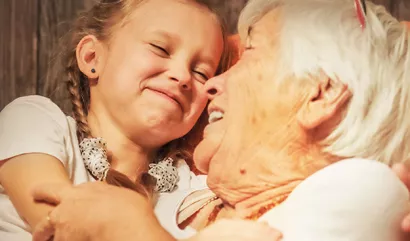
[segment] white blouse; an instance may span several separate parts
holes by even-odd
[[[369,160],[355,158],[341,161],[331,165],[315,173],[298,185],[285,202],[263,215],[259,220],[266,222],[283,233],[283,241],[393,241],[408,240],[401,231],[400,224],[402,219],[410,210],[408,190],[387,165],[378,162]],[[156,212],[161,224],[177,239],[187,238],[195,234],[193,229],[180,230],[176,222],[178,213],[185,198],[195,191],[205,188],[205,179],[202,177],[202,184],[197,183],[188,188],[182,188],[177,192],[166,194],[166,198],[160,198],[156,208]],[[210,195],[202,197],[209,200]],[[200,202],[196,199],[191,202]]]

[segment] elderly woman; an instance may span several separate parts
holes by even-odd
[[[204,205],[190,211],[195,217],[191,218],[184,210],[198,202],[198,193],[189,194],[179,206],[177,201],[173,206],[179,207],[181,225],[199,230],[215,220],[227,218],[262,219],[281,231],[285,240],[400,240],[400,221],[408,209],[409,196],[406,189],[385,164],[408,161],[410,134],[410,98],[409,69],[410,53],[407,29],[382,8],[369,3],[366,8],[358,1],[355,9],[354,1],[342,0],[325,1],[313,0],[251,1],[240,18],[239,30],[246,49],[240,61],[225,74],[208,81],[207,88],[211,101],[209,105],[210,124],[206,127],[203,140],[196,149],[194,159],[198,168],[208,173],[208,185],[218,198],[209,197]],[[184,236],[192,230],[180,231],[171,227],[166,220],[161,222],[176,235]],[[158,202],[158,209],[167,204],[168,200]]]
[[[399,224],[409,209],[409,192],[387,165],[408,161],[410,134],[410,87],[409,81],[410,46],[408,30],[382,8],[373,4],[350,0],[253,0],[247,5],[240,18],[239,31],[246,50],[237,64],[223,75],[208,81],[206,85],[211,101],[209,105],[209,123],[204,132],[204,139],[196,149],[194,158],[198,168],[208,174],[207,184],[213,193],[208,192],[205,186],[168,194],[160,198],[156,208],[160,223],[177,238],[187,238],[219,219],[248,219],[265,221],[282,232],[284,241],[320,240],[383,241],[405,240]],[[246,229],[237,231],[246,233]]]

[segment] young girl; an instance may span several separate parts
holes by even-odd
[[[174,157],[188,147],[191,140],[186,134],[194,127],[207,103],[207,97],[203,85],[208,79],[224,70],[228,54],[224,48],[225,36],[221,23],[215,14],[202,4],[187,0],[102,0],[89,11],[82,14],[77,20],[68,40],[62,61],[64,70],[59,81],[64,81],[67,76],[73,107],[73,118],[65,116],[61,110],[47,98],[38,96],[28,96],[17,99],[4,108],[0,115],[0,240],[31,240],[31,231],[40,220],[46,217],[53,207],[49,205],[34,203],[31,194],[32,188],[42,183],[57,182],[69,185],[98,180],[132,189],[150,196],[150,190],[169,191],[175,189],[178,177],[171,159],[162,160],[167,157]],[[147,176],[147,172],[157,179],[155,186]]]

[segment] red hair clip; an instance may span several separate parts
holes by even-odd
[[[365,0],[354,0],[355,2],[355,7],[358,18],[362,28],[363,30],[366,26],[366,5]]]

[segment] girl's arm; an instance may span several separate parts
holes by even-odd
[[[73,138],[67,117],[58,106],[45,97],[37,96],[27,96],[15,100],[5,107],[0,113],[0,184],[4,189],[4,194],[9,196],[10,200],[19,214],[32,228],[52,210],[52,206],[44,204],[38,204],[34,202],[31,194],[33,186],[45,183],[57,182],[66,185],[72,185],[68,174],[70,169],[72,172],[78,164],[73,163],[73,158],[68,157],[75,154],[68,152],[73,152],[72,148],[67,148],[67,146],[76,143]]]
[[[40,184],[49,183],[59,183],[63,185],[71,185],[71,183],[64,167],[62,163],[54,157],[46,154],[31,154],[25,154],[14,157],[2,162],[0,169],[0,182],[19,214],[33,229],[38,222],[46,217],[53,208],[52,205],[41,203],[35,203],[32,196],[32,188]]]

